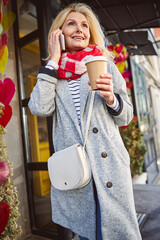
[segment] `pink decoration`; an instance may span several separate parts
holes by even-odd
[[[123,129],[127,128],[128,124],[127,126],[121,126],[122,130]]]
[[[9,121],[10,121],[12,114],[12,109],[10,105],[6,105],[4,110],[3,111],[3,115],[0,119],[0,125],[5,128]]]
[[[126,86],[129,90],[130,89],[133,87],[133,81],[128,81],[130,82],[126,82]]]
[[[132,120],[132,122],[138,121],[138,117],[136,116],[134,116]]]
[[[8,41],[8,37],[6,33],[3,33],[2,37],[0,39],[0,49],[5,45],[7,45]]]
[[[0,237],[1,235],[5,229],[6,225],[8,221],[10,210],[10,209],[8,204],[4,202],[0,202]]]
[[[114,50],[114,46],[112,45],[108,45],[107,47],[109,51],[113,51]]]
[[[9,0],[3,0],[3,2],[4,6],[8,4]]]
[[[10,169],[9,168],[8,164],[6,162],[0,161],[0,185],[2,185],[6,180],[9,174]]]
[[[119,56],[114,58],[115,64],[121,62],[125,60],[125,55],[122,53],[120,53]]]
[[[123,45],[121,44],[117,44],[115,48],[115,50],[118,54],[122,52],[121,51],[123,50]]]
[[[123,78],[126,79],[127,78],[128,80],[131,76],[131,71],[126,71],[122,73]]]
[[[0,79],[0,103],[1,101],[4,105],[8,105],[10,102],[15,92],[15,85],[11,79],[9,78],[5,78],[3,82]]]

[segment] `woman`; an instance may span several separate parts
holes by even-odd
[[[107,74],[102,74],[97,81],[97,86],[100,90],[96,91],[91,123],[88,135],[86,150],[89,157],[93,176],[89,184],[84,187],[77,190],[63,191],[59,191],[52,186],[51,190],[52,218],[54,222],[63,226],[71,230],[81,236],[80,239],[96,240],[116,240],[120,239],[127,240],[137,240],[141,239],[134,206],[131,175],[130,174],[130,160],[119,133],[118,127],[129,124],[133,116],[133,109],[126,92],[126,85],[124,80],[112,61],[108,60],[107,65]],[[61,150],[78,142],[83,144],[81,131],[85,131],[86,122],[90,99],[90,91],[89,80],[85,65],[85,59],[90,56],[104,55],[110,58],[111,55],[104,46],[104,37],[98,21],[91,9],[86,4],[72,4],[61,11],[53,23],[50,30],[48,39],[49,61],[46,67],[41,67],[37,78],[38,80],[31,95],[29,106],[32,113],[41,116],[53,116],[53,140],[55,152]],[[59,39],[61,33],[64,33],[66,48],[65,52],[61,51]]]

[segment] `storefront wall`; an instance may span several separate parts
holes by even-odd
[[[7,147],[7,153],[9,160],[13,165],[13,171],[14,175],[12,178],[14,182],[14,185],[17,187],[20,204],[19,207],[20,216],[17,223],[22,226],[23,232],[20,239],[24,239],[24,236],[26,236],[31,233],[30,232],[30,222],[28,212],[28,205],[26,187],[25,173],[24,164],[24,156],[22,142],[22,131],[20,117],[19,95],[18,90],[17,73],[16,68],[15,49],[14,40],[13,27],[7,32],[8,38],[8,44],[9,56],[3,77],[3,79],[7,78],[7,77],[12,79],[16,87],[16,91],[14,96],[10,104],[12,108],[13,113],[12,117],[10,121],[6,127],[7,133],[3,136],[5,136],[5,143]],[[8,11],[9,11],[11,7],[9,4],[8,7]]]
[[[145,156],[145,170],[147,173],[147,182],[151,184],[154,183],[155,180],[158,174],[158,167],[157,163],[160,156],[160,142],[159,138],[160,128],[159,108],[160,92],[160,71],[159,66],[160,60],[158,56],[134,56],[132,58],[137,65],[144,73],[145,80],[146,84],[147,95],[148,109],[148,114],[149,119],[148,123],[149,129],[148,133],[146,133],[146,124],[143,125],[143,121],[142,124],[142,128],[143,126],[142,132],[144,133],[144,137],[143,138],[147,148],[147,152]],[[137,109],[140,107],[138,106],[144,103],[142,102],[137,102]],[[139,116],[139,124],[141,120]]]
[[[13,106],[14,115],[10,124],[12,131],[16,132],[13,138],[7,139],[10,150],[10,155],[14,164],[16,174],[14,180],[20,195],[19,199],[21,203],[20,208],[21,218],[18,219],[23,229],[23,235],[19,238],[24,240],[26,236],[32,232],[32,234],[39,235],[56,239],[68,239],[68,235],[72,233],[53,223],[51,217],[50,194],[50,183],[47,168],[47,161],[53,149],[53,146],[51,136],[49,140],[48,133],[52,132],[51,127],[48,131],[48,121],[50,126],[52,124],[45,118],[41,118],[31,114],[28,107],[28,101],[33,88],[36,83],[36,78],[40,65],[45,63],[41,59],[47,56],[45,54],[47,47],[47,35],[50,25],[45,22],[46,16],[49,16],[45,12],[47,8],[45,1],[37,1],[12,0],[12,11],[14,11],[16,15],[16,20],[14,26],[14,37],[12,31],[12,46],[9,48],[13,50],[14,61],[13,62],[14,72],[15,76],[10,76],[14,80],[16,80],[17,89],[15,102],[12,102]],[[12,151],[14,151],[15,157],[12,157]],[[28,15],[28,9],[32,14]],[[12,143],[14,140],[14,146]]]
[[[160,110],[159,112],[160,106],[160,88],[155,85],[151,84],[150,87],[151,96],[152,100],[154,115],[153,126],[154,134],[156,140],[155,145],[156,143],[157,157],[159,160],[160,158]]]
[[[153,130],[156,148],[157,159],[159,159],[160,157],[160,137],[159,139],[160,133],[160,113],[159,109],[160,101],[160,57],[156,56],[150,56],[146,57],[144,56],[140,56],[142,57],[137,57],[135,58],[139,65],[144,69],[146,73],[147,87],[149,95],[149,105],[151,113],[151,123]]]

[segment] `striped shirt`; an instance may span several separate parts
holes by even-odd
[[[72,96],[76,111],[79,123],[80,123],[80,79],[75,79],[77,80],[67,80],[70,91]]]

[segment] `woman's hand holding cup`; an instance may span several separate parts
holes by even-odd
[[[104,98],[109,105],[112,105],[114,102],[113,87],[112,79],[112,75],[110,74],[103,74],[99,76],[101,77],[96,80],[97,88],[99,89],[99,93],[104,96]]]
[[[60,42],[59,38],[60,40],[60,34],[62,33],[62,29],[61,31],[59,28],[57,29],[52,32],[51,31],[50,37],[48,43],[48,49],[50,56],[50,60],[52,60],[58,64],[61,54],[61,47]]]

